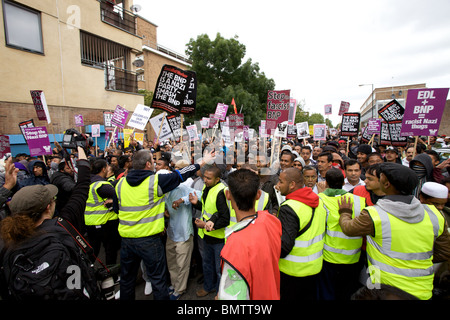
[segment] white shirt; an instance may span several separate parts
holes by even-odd
[[[365,185],[365,182],[361,179],[359,179],[359,182],[355,185],[353,185],[349,183],[347,178],[345,178],[344,183],[344,185],[342,189],[348,192],[352,190],[354,187],[362,185]]]
[[[409,162],[406,157],[402,159],[402,164],[405,166],[409,167]]]

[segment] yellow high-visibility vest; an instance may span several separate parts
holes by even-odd
[[[204,221],[209,220],[213,214],[217,212],[216,199],[219,192],[224,192],[225,186],[222,182],[220,182],[210,189],[208,193],[205,201],[201,198],[202,206],[202,217]],[[202,238],[205,234],[212,237],[223,239],[225,238],[225,234],[224,229],[226,228],[221,228],[217,230],[209,231],[204,230],[206,229],[199,228],[198,231],[200,237]],[[207,186],[203,185],[202,194]]]
[[[119,203],[119,233],[122,237],[133,238],[137,238],[149,236],[161,233],[164,229],[164,213],[165,209],[164,194],[158,196],[158,175],[154,174],[146,178],[142,183],[137,186],[130,186],[126,180],[126,177],[122,177],[116,185],[116,192]]]
[[[281,208],[286,205],[293,209],[299,218],[300,224],[299,233],[311,221],[309,228],[303,233],[296,237],[294,246],[290,253],[285,257],[279,260],[279,265],[280,271],[291,276],[300,277],[308,276],[317,274],[321,271],[323,264],[323,253],[326,213],[322,200],[319,199],[319,206],[314,211],[314,215],[311,207],[301,202],[290,199],[283,202],[280,207]]]
[[[104,205],[104,200],[98,195],[97,190],[101,187],[106,184],[112,185],[107,181],[96,181],[98,182],[91,183],[88,198],[86,202],[85,214],[85,225],[91,225],[96,226],[105,224],[108,220],[114,220],[118,219],[118,215],[110,208],[106,208]]]
[[[348,237],[343,233],[339,223],[339,218],[340,218],[338,201],[344,196],[351,198],[353,205],[353,211],[352,218],[359,216],[360,212],[365,206],[365,198],[364,198],[348,193],[338,196],[328,196],[323,193],[319,193],[319,196],[322,200],[325,206],[327,213],[326,229],[323,254],[325,261],[336,264],[353,264],[359,261],[363,239],[362,237]]]
[[[365,208],[374,222],[375,236],[367,236],[367,252],[370,278],[372,283],[381,283],[396,287],[413,295],[422,300],[430,299],[432,294],[434,274],[433,261],[433,248],[435,239],[442,234],[445,223],[444,216],[433,206],[423,205],[425,214],[421,222],[412,224],[404,221],[387,212],[377,205]]]

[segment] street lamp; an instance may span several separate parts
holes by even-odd
[[[371,85],[372,87],[372,97],[371,108],[372,118],[374,118],[374,109],[373,111],[374,107],[373,105],[374,101],[374,95],[373,97],[374,90],[373,86],[375,85],[371,84],[361,84],[359,85],[360,87],[363,86]]]

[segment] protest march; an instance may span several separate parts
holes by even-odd
[[[81,110],[74,118],[75,127],[55,133],[43,89],[30,88],[30,98],[39,120],[47,121],[47,125],[35,126],[32,118],[18,124],[28,147],[29,153],[14,153],[7,134],[0,135],[1,179],[1,300],[136,300],[143,295],[154,300],[295,300],[299,301],[400,300],[448,300],[450,296],[450,236],[447,229],[450,218],[450,137],[438,133],[447,98],[449,88],[409,89],[404,105],[393,98],[364,123],[359,112],[351,111],[349,102],[342,101],[337,112],[342,121],[334,128],[325,123],[296,122],[297,102],[288,90],[268,90],[266,115],[256,128],[248,125],[245,106],[238,111],[239,100],[216,101],[215,113],[203,114],[196,113],[197,81],[195,70],[185,70],[166,64],[161,68],[150,105],[137,104],[132,111],[118,104],[102,112],[103,123],[88,123]],[[332,104],[324,105],[324,115],[334,114]],[[194,122],[186,121],[187,116],[196,118]],[[188,294],[194,285],[196,293]],[[150,125],[153,136],[146,129]]]

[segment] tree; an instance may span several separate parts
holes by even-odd
[[[186,120],[192,122],[208,116],[215,111],[218,102],[229,105],[228,115],[234,112],[231,102],[234,97],[238,111],[242,108],[245,124],[257,129],[261,119],[266,119],[267,91],[275,89],[275,83],[272,79],[268,79],[260,69],[258,63],[252,63],[251,59],[243,62],[246,51],[246,47],[238,41],[238,36],[227,40],[218,33],[213,41],[205,34],[200,35],[195,39],[191,39],[187,45],[186,54],[192,62],[192,69],[197,75],[197,99],[195,116],[186,116]]]

